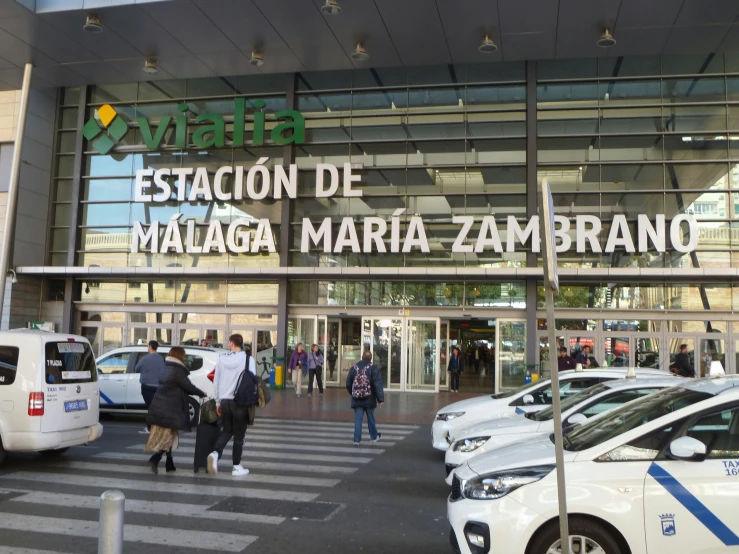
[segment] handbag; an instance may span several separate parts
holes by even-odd
[[[216,422],[218,418],[216,402],[215,398],[212,398],[205,401],[201,404],[200,411],[200,421],[211,424]]]
[[[266,406],[271,400],[271,391],[265,382],[259,379],[259,402],[257,407],[262,408]]]

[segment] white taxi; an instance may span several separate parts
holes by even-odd
[[[449,437],[458,433],[462,428],[493,419],[538,411],[552,404],[551,380],[547,379],[525,385],[517,389],[460,401],[447,406],[437,412],[432,428],[432,444],[435,449],[446,451],[450,446]],[[559,373],[561,399],[565,398],[601,382],[624,378],[629,368],[609,368],[605,369],[563,371]],[[665,376],[670,374],[664,371],[638,368],[640,375]]]
[[[500,418],[463,429],[447,451],[445,457],[445,463],[447,474],[447,483],[451,485],[453,470],[470,459],[503,445],[536,435],[551,434],[554,429],[552,406],[538,412],[525,414],[512,418]],[[563,427],[567,429],[585,423],[590,418],[627,403],[658,391],[682,383],[684,379],[672,377],[649,378],[638,374],[634,378],[614,380],[601,383],[571,396],[562,401],[561,408]]]
[[[739,375],[720,378],[691,380],[604,413],[564,436],[565,461],[571,552],[609,554],[683,554],[735,552],[739,544],[739,414]],[[506,445],[474,458],[456,470],[448,505],[448,518],[452,526],[451,541],[454,551],[465,554],[509,553],[554,554],[560,551],[554,445],[546,435]]]

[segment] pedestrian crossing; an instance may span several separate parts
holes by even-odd
[[[372,471],[372,463],[417,431],[418,425],[380,425],[384,436],[377,444],[368,441],[366,427],[361,447],[353,446],[353,423],[327,421],[297,421],[259,418],[255,426],[249,428],[244,448],[244,465],[251,473],[240,477],[231,477],[231,446],[226,447],[217,475],[191,471],[195,442],[195,434],[181,434],[178,449],[173,455],[178,471],[165,474],[163,462],[158,475],[151,474],[138,424],[105,426],[104,438],[89,447],[75,447],[56,460],[31,459],[23,463],[9,463],[0,470],[0,552],[11,554],[51,554],[93,552],[97,543],[100,494],[108,489],[120,489],[125,495],[124,551],[134,551],[138,554],[169,554],[195,552],[258,552],[259,537],[294,519],[322,520],[341,509],[342,503],[321,501],[321,494],[334,488],[358,471]]]

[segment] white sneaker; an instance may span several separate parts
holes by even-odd
[[[218,473],[218,463],[219,457],[217,452],[213,452],[208,456],[207,463],[207,471],[209,474],[214,475]]]
[[[245,468],[240,464],[236,466],[233,466],[232,471],[232,476],[241,476],[249,474],[249,469]]]
[[[139,434],[150,434],[150,433],[149,429],[146,427],[139,431]]]

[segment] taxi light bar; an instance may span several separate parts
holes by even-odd
[[[28,411],[28,416],[44,416],[44,393],[40,392],[33,392],[29,394]]]

